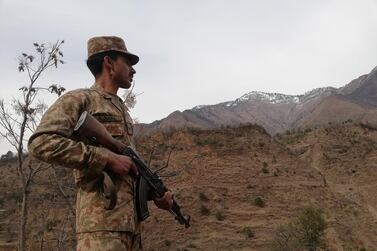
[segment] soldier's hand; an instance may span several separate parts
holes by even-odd
[[[173,196],[172,192],[168,191],[166,192],[165,192],[164,196],[160,198],[154,197],[156,198],[153,198],[155,204],[158,208],[168,210],[172,207],[173,203]]]
[[[112,152],[109,152],[108,157],[107,164],[113,172],[121,176],[122,177],[127,177],[127,175],[131,173],[136,176],[138,175],[138,172],[136,167],[133,161],[127,156],[123,155],[119,155]]]

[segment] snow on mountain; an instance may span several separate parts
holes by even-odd
[[[199,110],[206,106],[207,105],[200,105],[193,107],[192,110]]]
[[[226,106],[231,107],[237,106],[241,103],[249,101],[255,101],[268,103],[273,104],[298,104],[320,96],[327,95],[335,93],[337,89],[330,87],[326,87],[322,88],[317,88],[305,93],[304,95],[289,95],[278,93],[270,93],[255,91],[248,93],[233,101],[228,102],[224,103]]]
[[[249,93],[244,95],[227,105],[228,106],[236,106],[241,103],[247,101],[256,101],[265,102],[273,104],[280,104],[285,103],[283,104],[290,103],[298,103],[301,96],[287,95],[279,93],[269,93],[263,92],[253,91]]]
[[[301,97],[300,102],[305,102],[312,99],[317,97],[328,96],[332,94],[338,93],[338,89],[337,89],[333,87],[324,87],[322,88],[317,88],[307,92],[303,95]]]
[[[280,93],[270,93],[257,91],[253,91],[242,96],[232,101],[224,102],[218,105],[229,107],[234,107],[244,102],[253,101],[268,103],[273,104],[299,104],[320,96],[327,96],[336,93],[338,89],[331,87],[325,87],[323,88],[317,88],[307,92],[302,95],[288,95]],[[192,110],[199,110],[205,107],[207,107],[210,105],[199,105],[192,108]]]

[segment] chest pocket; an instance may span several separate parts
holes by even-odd
[[[123,120],[122,116],[106,114],[93,114],[93,115],[97,120],[103,124],[109,133],[115,138],[119,138],[124,136],[125,134]]]
[[[127,134],[131,136],[134,134],[133,126],[133,122],[131,116],[126,112],[125,111],[126,126]]]

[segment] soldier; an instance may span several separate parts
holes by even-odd
[[[74,134],[73,130],[81,113],[87,111],[105,126],[112,136],[129,145],[133,146],[133,124],[127,108],[117,93],[119,88],[130,88],[135,72],[133,66],[139,61],[139,57],[129,52],[121,38],[104,36],[88,39],[88,56],[87,65],[95,78],[95,83],[90,89],[80,89],[69,92],[62,96],[47,110],[34,134],[29,138],[29,152],[34,156],[43,161],[72,168],[77,186],[76,216],[77,250],[141,250],[141,226],[135,211],[134,200],[135,180],[128,173],[138,174],[137,168],[128,156],[116,154],[100,146],[93,145],[89,140]],[[105,166],[111,170],[109,174],[116,187],[117,195],[117,203],[114,209],[108,211],[104,207],[104,200],[101,194],[105,172]],[[157,207],[169,210],[173,202],[171,193],[167,191],[162,198],[153,198]]]

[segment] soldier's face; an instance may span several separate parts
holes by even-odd
[[[133,79],[134,75],[136,72],[127,58],[122,56],[118,56],[116,60],[114,62],[114,69],[113,79],[114,83],[118,85],[119,88],[123,88],[127,89],[131,86]]]

